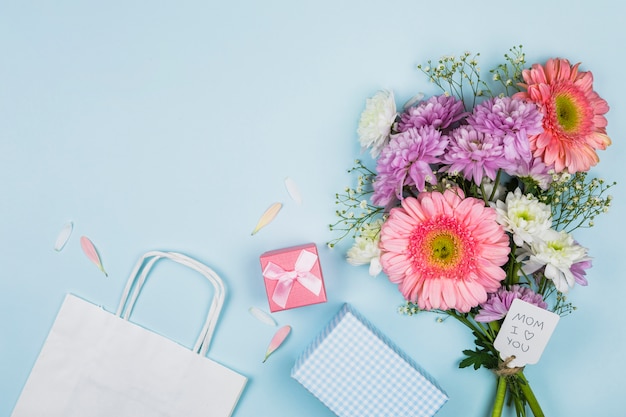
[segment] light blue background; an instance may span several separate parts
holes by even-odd
[[[458,370],[462,350],[473,346],[470,333],[454,322],[437,323],[433,314],[410,318],[395,313],[403,298],[386,277],[370,278],[365,267],[351,267],[343,261],[347,244],[330,251],[324,244],[335,236],[326,226],[335,220],[334,194],[352,183],[346,171],[359,154],[355,128],[366,97],[383,88],[395,90],[399,105],[417,92],[436,93],[415,66],[445,54],[481,52],[482,68],[489,69],[512,45],[523,44],[529,63],[563,56],[594,72],[596,91],[610,103],[608,131],[614,142],[592,173],[619,182],[611,212],[597,220],[595,228],[575,235],[595,256],[587,288],[577,287],[569,298],[580,308],[571,316],[562,319],[540,363],[526,371],[547,416],[621,416],[624,390],[624,258],[623,248],[625,104],[626,100],[624,7],[612,1],[523,2],[315,1],[107,1],[36,1],[2,2],[0,15],[0,416],[9,416],[66,292],[72,292],[114,311],[129,272],[142,253],[155,249],[181,251],[214,267],[226,279],[230,295],[209,356],[251,378],[234,416],[332,416],[331,412],[288,376],[294,360],[345,302],[349,302],[435,377],[451,397],[437,417],[486,416],[495,379],[486,371]],[[309,242],[318,244],[329,302],[274,314],[280,325],[290,324],[294,330],[284,346],[263,365],[263,353],[275,329],[258,322],[247,312],[250,305],[268,309],[257,257],[264,251]],[[164,262],[157,267],[133,318],[189,346],[193,342],[209,293],[191,273]],[[80,251],[79,236],[88,235],[98,247],[109,275],[105,277]],[[263,211],[276,200],[285,204],[276,220],[253,237],[250,233]],[[67,220],[75,223],[74,235],[61,253],[52,250],[57,234]],[[298,206],[289,197],[282,182],[287,175],[298,183],[305,202]]]

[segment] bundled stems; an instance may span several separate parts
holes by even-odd
[[[500,375],[498,378],[496,394],[491,415],[491,417],[500,417],[502,413],[506,394],[507,386],[506,377]]]
[[[531,387],[522,370],[521,369],[511,375],[498,375],[497,387],[491,417],[500,417],[502,413],[506,397],[508,391],[511,395],[510,401],[514,401],[517,417],[526,417],[526,406],[530,409],[534,417],[545,417],[542,409],[537,400]],[[522,392],[513,393],[513,390],[518,390]]]
[[[490,359],[482,358],[482,363],[474,359],[468,362],[462,362],[460,366],[465,367],[473,364],[475,369],[482,366],[492,370],[497,378],[497,387],[491,414],[491,417],[501,417],[508,392],[510,396],[509,400],[515,404],[517,417],[526,417],[526,406],[530,409],[534,417],[545,417],[537,399],[528,381],[523,372],[523,368],[508,368],[508,364],[514,357],[501,361],[499,357],[499,352],[492,346],[500,326],[498,322],[490,322],[487,327],[454,310],[448,310],[443,312],[454,318],[470,329],[476,338],[476,346],[482,348],[475,351],[463,351],[467,353],[485,355]]]
[[[523,372],[519,372],[518,377],[522,382],[520,385],[521,391],[522,391],[530,409],[535,417],[545,417],[545,416],[535,396],[533,391]]]

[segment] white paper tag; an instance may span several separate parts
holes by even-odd
[[[508,367],[521,367],[527,364],[533,364],[537,363],[560,318],[557,314],[516,298],[511,305],[508,313],[494,342],[494,346],[500,353],[501,360],[506,360],[511,357],[516,357],[508,363]]]

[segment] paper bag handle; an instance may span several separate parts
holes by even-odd
[[[214,288],[213,298],[203,327],[194,346],[193,351],[203,356],[207,354],[210,343],[223,305],[226,291],[223,282],[216,272],[207,266],[183,254],[172,252],[150,251],[143,255],[137,263],[131,273],[124,290],[116,314],[123,319],[128,320],[143,286],[152,267],[159,260],[165,258],[169,259],[195,270],[207,278]]]

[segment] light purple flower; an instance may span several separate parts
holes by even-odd
[[[536,157],[527,162],[521,162],[518,164],[508,164],[503,168],[507,174],[523,178],[530,178],[537,183],[542,190],[547,190],[554,179],[550,171],[554,172],[554,165],[546,166],[540,157]]]
[[[437,129],[446,129],[453,123],[468,115],[464,111],[463,102],[453,96],[439,95],[441,96],[431,96],[428,100],[420,102],[417,106],[409,107],[405,112],[401,114],[400,119],[397,124],[397,131],[404,132],[411,128],[417,128],[425,126],[431,126]]]
[[[483,133],[468,125],[458,127],[451,132],[449,136],[450,138],[449,145],[443,158],[443,163],[447,165],[441,170],[454,174],[458,173],[463,175],[464,179],[471,180],[480,185],[485,175],[492,180],[495,180],[497,172],[503,165],[504,160],[503,155],[504,150],[500,140],[488,134]]]
[[[435,185],[436,179],[430,164],[439,163],[448,141],[447,137],[431,126],[426,126],[419,128],[411,128],[404,132],[393,136],[388,144],[382,151],[377,161],[376,169],[378,174],[373,184],[374,190],[372,201],[375,205],[385,206],[396,197],[402,200],[402,190],[405,185],[415,186],[418,191],[424,191],[426,181]]]
[[[511,286],[508,290],[502,286],[497,292],[489,294],[486,302],[481,304],[479,312],[474,319],[479,322],[489,322],[499,320],[505,317],[515,299],[519,299],[541,308],[547,309],[547,303],[545,303],[542,296],[536,293],[529,288],[521,286],[516,284]]]
[[[577,283],[582,286],[587,286],[588,282],[585,277],[587,269],[591,268],[592,264],[592,261],[588,259],[583,261],[572,264],[570,270],[572,273],[576,282]]]
[[[504,157],[512,163],[529,162],[532,157],[530,149],[529,136],[541,133],[543,129],[542,124],[542,115],[539,111],[536,104],[522,100],[509,97],[496,97],[488,100],[476,106],[472,115],[466,120],[479,131],[497,138],[501,139],[504,147]]]

